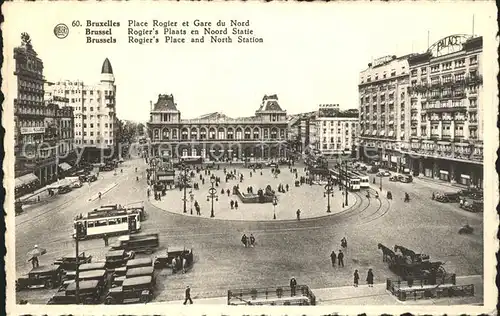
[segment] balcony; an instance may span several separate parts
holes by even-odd
[[[465,92],[463,91],[455,91],[453,94],[452,98],[464,98],[465,96]]]
[[[483,79],[482,75],[472,76],[471,77],[470,75],[465,78],[465,83],[468,85],[481,85],[483,83]]]
[[[471,120],[473,119],[469,120],[469,125],[472,126],[477,126],[478,122],[477,120]]]
[[[461,122],[466,120],[466,117],[464,116],[456,116],[452,119],[457,122]]]
[[[466,107],[462,105],[460,106],[442,107],[427,107],[425,108],[425,112],[432,113],[452,112],[457,111],[465,111],[466,109]]]

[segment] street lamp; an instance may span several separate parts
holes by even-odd
[[[190,214],[193,215],[193,207],[194,195],[191,189],[189,193],[190,199],[190,204],[191,202],[190,209]]]
[[[184,193],[183,204],[183,213],[187,213],[186,206],[187,197],[186,196],[186,191],[188,179],[187,178],[187,167],[183,166],[183,172],[181,176],[182,177],[183,189]],[[192,211],[191,209],[191,213],[192,215]]]
[[[382,193],[382,181],[383,177],[384,176],[380,175],[380,188],[379,188]]]
[[[276,195],[273,196],[273,202],[272,200],[273,206],[273,217],[274,221],[276,219],[276,215],[275,210],[276,206],[278,203],[278,199]]]
[[[218,201],[217,191],[214,186],[214,185],[216,181],[214,177],[211,177],[210,181],[211,183],[211,187],[209,190],[209,195],[207,196],[207,200],[208,202],[211,198],[211,213],[210,217],[212,218],[215,217],[214,212],[214,206],[213,202],[214,198]]]
[[[331,213],[330,204],[330,195],[333,195],[333,187],[331,183],[331,179],[332,178],[328,177],[328,184],[323,188],[325,188],[324,197],[327,197],[328,204],[327,205],[327,213]]]

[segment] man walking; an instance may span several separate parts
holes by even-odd
[[[344,255],[342,251],[343,250],[339,250],[338,257],[338,263],[339,267],[344,267],[344,260],[343,262]]]
[[[104,242],[105,246],[108,246],[108,238],[107,234],[104,234],[103,237]]]
[[[359,274],[357,268],[354,273],[354,287],[358,287],[359,281]]]
[[[337,257],[335,252],[334,251],[333,249],[332,252],[330,256],[331,257],[332,267],[335,267],[336,260],[336,256]]]
[[[187,286],[185,292],[185,300],[183,304],[186,305],[186,304],[189,300],[190,304],[193,304],[193,302],[191,298],[190,292],[190,288],[191,287]]]
[[[367,278],[366,280],[368,284],[369,287],[373,287],[373,284],[374,276],[371,268],[370,268],[367,274]]]
[[[296,294],[296,290],[297,282],[295,278],[293,276],[290,280],[291,296],[295,296]]]
[[[300,221],[300,216],[301,212],[299,208],[296,213],[297,219],[298,220]]]
[[[250,236],[250,246],[253,247],[254,247],[255,242],[255,238],[252,233]]]

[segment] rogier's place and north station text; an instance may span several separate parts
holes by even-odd
[[[232,19],[224,20],[220,19],[216,20],[205,20],[201,19],[183,20],[173,20],[169,19],[163,20],[154,19],[150,20],[131,20],[126,21],[110,20],[103,21],[85,20],[81,21],[77,20],[72,21],[70,34],[73,33],[75,37],[83,33],[85,42],[89,44],[111,44],[124,43],[138,45],[169,44],[186,44],[190,43],[199,44],[216,44],[239,43],[243,44],[260,43],[264,43],[264,38],[259,35],[254,31],[251,20],[242,20]],[[80,32],[83,27],[84,32]]]

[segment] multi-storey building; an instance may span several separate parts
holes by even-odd
[[[30,37],[26,32],[21,35],[21,46],[14,48],[15,70],[14,74],[17,78],[12,84],[16,84],[17,96],[14,100],[14,141],[15,163],[16,187],[30,184],[33,182],[42,181],[42,185],[51,174],[46,165],[48,160],[41,155],[39,150],[44,140],[45,128],[44,121],[46,109],[44,105],[44,90],[43,63],[33,48]]]
[[[317,110],[312,112],[304,113],[293,115],[290,118],[288,122],[288,132],[289,142],[293,151],[303,154],[310,144],[311,125],[311,121],[315,122],[314,121],[317,114]]]
[[[336,111],[332,113],[325,113],[320,110],[316,119],[316,125],[318,141],[316,143],[316,149],[324,155],[330,155],[351,154],[357,137],[358,129],[358,112],[342,112]]]
[[[61,106],[55,103],[47,102],[46,116],[44,121],[45,123],[45,128],[44,143],[47,146],[43,148],[44,153],[51,157],[54,157],[54,165],[58,166],[59,169],[53,169],[56,173],[61,175],[64,174],[57,171],[66,171],[70,169],[74,163],[76,158],[74,150],[74,138],[73,123],[74,117],[73,112],[73,108],[68,106]]]
[[[69,104],[74,110],[74,130],[75,146],[82,147],[89,151],[104,150],[114,150],[116,145],[116,135],[115,131],[116,125],[116,87],[114,83],[115,79],[110,61],[106,58],[102,66],[101,73],[101,79],[99,83],[95,85],[87,85],[80,81],[71,81],[67,80],[50,83],[47,88],[48,92],[47,94],[55,98],[65,98],[69,100]],[[95,155],[84,155],[90,157]]]
[[[482,75],[482,37],[474,37],[462,35],[453,35],[442,39],[431,46],[427,52],[413,56],[409,60],[411,86],[409,90],[411,103],[410,109],[411,117],[410,134],[403,147],[403,151],[408,158],[408,167],[416,174],[452,182],[458,182],[465,185],[482,186],[483,158],[483,109],[481,105],[481,98],[483,86]]]
[[[374,161],[388,168],[400,171],[406,162],[400,153],[400,142],[408,138],[408,127],[409,121],[407,88],[409,84],[409,70],[408,59],[410,55],[400,57],[388,56],[380,58],[368,64],[368,68],[360,73],[359,86],[359,122],[360,126],[358,148],[360,158],[365,161]]]
[[[230,118],[220,112],[212,113],[193,119],[182,119],[173,95],[159,95],[157,102],[152,107],[148,124],[152,148],[155,155],[174,158],[185,156],[197,156],[214,161],[225,161],[237,159],[265,159],[277,157],[284,157],[286,153],[287,127],[286,112],[279,106],[277,95],[264,96],[259,108],[252,117]]]

